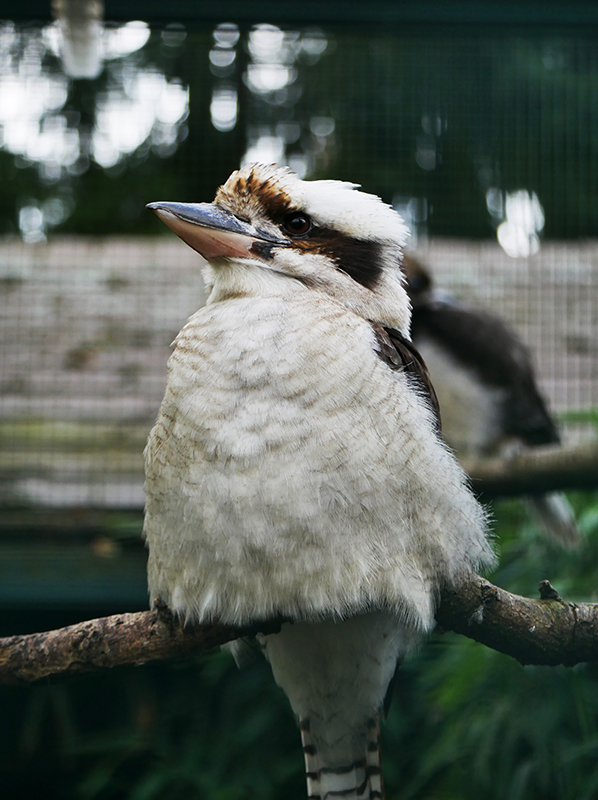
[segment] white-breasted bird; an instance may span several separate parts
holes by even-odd
[[[496,316],[482,309],[470,307],[435,293],[431,275],[421,262],[413,256],[405,256],[404,263],[408,277],[407,289],[412,301],[412,337],[428,368],[437,394],[442,420],[442,434],[449,445],[458,455],[471,456],[507,455],[517,449],[559,444],[559,431],[538,388],[530,355],[523,342]],[[528,504],[551,539],[570,546],[580,541],[573,510],[564,494],[559,491],[527,497]]]
[[[279,617],[289,620],[278,633],[261,637],[262,647],[300,722],[310,798],[382,798],[377,720],[398,662],[432,629],[439,590],[494,560],[483,512],[466,486],[463,472],[439,438],[425,368],[409,339],[410,307],[401,266],[406,230],[399,216],[376,197],[357,191],[355,185],[336,181],[303,181],[286,169],[254,164],[235,172],[217,192],[214,204],[153,203],[149,205],[176,234],[208,260],[203,270],[210,290],[207,302],[180,331],[170,360],[166,392],[145,452],[147,505],[144,531],[149,548],[148,577],[152,601],[159,597],[174,613],[194,622],[249,623]]]

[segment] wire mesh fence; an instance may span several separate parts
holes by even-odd
[[[164,390],[170,343],[188,316],[204,301],[197,254],[176,241],[111,238],[101,241],[62,239],[34,247],[18,242],[0,245],[0,260],[10,268],[10,279],[5,282],[1,320],[4,344],[0,399],[2,500],[57,506],[142,507],[142,450]],[[555,413],[592,408],[598,395],[597,341],[598,281],[593,242],[546,243],[532,259],[512,259],[494,242],[436,239],[417,251],[433,272],[439,291],[498,314],[518,333],[531,349],[542,388]],[[580,437],[588,428],[569,425],[569,437]]]
[[[277,20],[248,19],[254,9],[275,5],[105,0],[120,22],[94,21],[84,51],[65,53],[65,19],[49,22],[50,0],[8,4],[0,0],[0,11],[29,18],[0,21],[0,634],[48,629],[93,616],[147,607],[145,556],[140,537],[143,496],[142,451],[163,392],[171,340],[204,298],[197,255],[173,236],[143,207],[154,200],[207,201],[231,171],[250,159],[286,163],[303,177],[352,180],[397,207],[412,228],[411,250],[431,271],[439,292],[498,314],[520,335],[531,351],[542,390],[571,440],[596,435],[589,423],[598,406],[598,13],[591,4],[350,2],[276,5]],[[2,784],[8,794],[51,797],[174,796],[304,797],[302,764],[290,713],[268,690],[272,676],[249,669],[234,675],[217,660],[151,672],[147,669],[25,690],[10,686],[3,696]],[[592,719],[597,704],[595,670],[525,670],[478,648],[453,648],[445,636],[400,670],[400,712],[391,715],[385,731],[387,792],[394,796],[453,795],[590,797],[596,781]],[[501,584],[523,594],[548,576],[567,600],[594,598],[596,504],[576,504],[585,547],[565,552],[541,541],[515,504],[503,506]],[[457,15],[495,18],[493,26],[457,24]],[[184,19],[150,25],[147,8],[155,15],[184,14]],[[509,13],[534,24],[510,24]],[[245,18],[235,21],[228,12],[233,5]],[[577,12],[593,24],[575,25]],[[304,21],[310,8],[321,21]],[[304,20],[281,23],[285,13]]]
[[[210,201],[216,188],[240,164],[255,160],[287,164],[302,177],[351,180],[397,207],[412,229],[412,248],[430,268],[441,291],[498,314],[519,333],[532,352],[542,389],[555,412],[568,414],[567,436],[587,436],[589,413],[598,403],[598,263],[595,237],[598,226],[598,43],[592,29],[544,26],[364,25],[204,24],[154,26],[139,21],[101,27],[95,77],[74,78],[64,55],[58,23],[40,25],[0,22],[0,484],[0,502],[21,508],[142,508],[142,449],[163,392],[170,341],[203,299],[198,256],[166,233],[144,206],[153,200]]]

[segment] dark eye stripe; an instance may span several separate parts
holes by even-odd
[[[308,239],[295,241],[294,245],[308,252],[314,252],[324,255],[334,261],[337,268],[343,270],[354,280],[366,288],[373,290],[378,283],[382,272],[381,258],[383,249],[379,243],[369,240],[361,240],[331,229],[313,227]]]
[[[331,229],[317,227],[312,224],[306,234],[297,234],[292,240],[292,245],[306,252],[314,252],[324,255],[332,260],[338,269],[343,270],[354,280],[371,291],[378,284],[382,271],[381,259],[382,247],[376,242],[358,239]],[[293,210],[290,197],[273,185],[266,182],[254,190],[265,214],[270,220],[284,229],[284,223],[287,218],[301,215],[310,218],[303,211]]]

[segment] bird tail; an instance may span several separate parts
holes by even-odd
[[[368,720],[362,755],[355,758],[356,750],[352,747],[347,749],[345,757],[335,750],[334,759],[322,757],[317,748],[311,733],[309,719],[300,719],[300,726],[306,770],[308,800],[329,800],[340,796],[344,800],[384,800],[384,791],[381,768],[380,745],[380,725],[377,719]]]
[[[527,498],[530,507],[550,538],[565,547],[573,547],[579,543],[580,535],[573,510],[565,495],[559,492],[552,492],[544,495],[540,495]]]

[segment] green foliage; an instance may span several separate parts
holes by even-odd
[[[276,734],[279,721],[290,723],[290,714],[275,693],[264,688],[269,676],[263,663],[238,675],[229,658],[221,654],[211,654],[199,664],[145,670],[139,685],[135,677],[134,714],[118,732],[110,731],[83,738],[73,752],[78,756],[91,756],[94,764],[77,788],[77,796],[87,799],[121,796],[137,800],[153,798],[213,798],[217,800],[236,800],[240,798],[273,797],[273,787],[284,788],[289,776],[300,771],[301,759],[290,743]]]
[[[569,800],[595,797],[598,790],[598,706],[597,665],[580,665],[574,668],[522,667],[514,660],[450,633],[437,638],[403,669],[405,684],[397,699],[386,729],[386,752],[394,755],[385,764],[390,798],[434,798],[445,800],[466,800],[482,796],[490,800],[531,800],[548,797]],[[547,577],[568,600],[596,600],[595,574],[598,563],[598,495],[572,495],[584,541],[578,549],[566,552],[547,541],[528,518],[521,501],[501,502],[496,512],[502,555],[500,569],[491,577],[494,582],[513,591],[533,596],[539,581]],[[409,742],[410,752],[404,752],[404,742]]]
[[[566,411],[559,414],[559,418],[563,423],[567,423],[575,425],[591,425],[596,433],[598,433],[598,408],[588,408],[590,409],[572,410]]]
[[[293,81],[281,92],[253,92],[244,74],[251,58],[248,30],[242,30],[232,73],[218,77],[209,58],[214,42],[210,26],[196,23],[177,47],[167,46],[156,29],[142,50],[109,63],[96,81],[70,81],[65,106],[56,111],[80,137],[83,156],[57,179],[42,176],[34,162],[0,149],[0,233],[18,233],[18,209],[58,198],[69,211],[51,232],[95,235],[113,233],[155,233],[160,230],[143,206],[161,197],[186,201],[208,200],[261,135],[272,137],[287,129],[286,157],[306,157],[311,178],[329,177],[357,182],[386,200],[419,198],[430,234],[490,238],[499,220],[490,217],[485,194],[491,188],[509,192],[520,189],[536,192],[546,215],[544,234],[551,239],[595,235],[598,213],[594,155],[598,146],[596,87],[598,74],[594,30],[541,28],[453,29],[438,25],[367,28],[328,26],[324,32],[327,45],[320,59],[299,58],[292,63]],[[172,149],[160,149],[150,136],[115,165],[103,168],[87,152],[103,95],[138,71],[155,71],[189,88],[189,114]],[[234,89],[240,101],[235,129],[219,132],[210,121],[212,92],[218,85]],[[320,117],[333,122],[330,135],[317,137],[312,123]],[[44,76],[59,74],[61,64],[49,54],[43,62]],[[23,49],[36,29],[20,26]]]
[[[227,653],[213,652],[193,662],[124,670],[31,688],[5,689],[0,693],[4,722],[0,729],[1,777],[8,798],[36,796],[96,800],[305,800],[300,738],[287,703],[261,657],[239,672]],[[557,800],[589,800],[598,795],[598,665],[580,665],[574,668],[522,667],[513,660],[454,634],[437,635],[401,668],[391,712],[382,732],[388,800],[506,800],[539,800],[548,796]],[[501,548],[501,566],[491,579],[507,589],[534,596],[538,582],[547,577],[566,599],[596,600],[596,570],[598,566],[598,494],[571,494],[584,540],[578,549],[565,551],[545,540],[520,501],[501,502],[496,508],[496,528]]]

